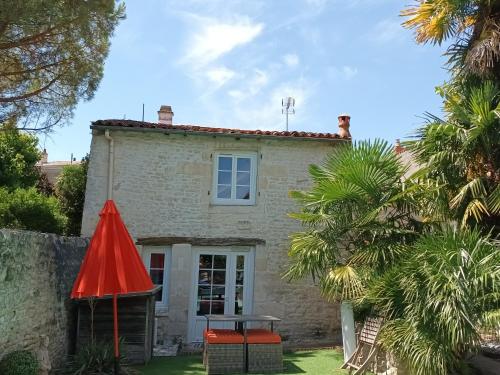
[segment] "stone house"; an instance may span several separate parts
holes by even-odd
[[[310,185],[308,165],[321,162],[333,148],[350,140],[348,115],[339,116],[340,134],[226,129],[172,124],[172,112],[170,106],[162,106],[159,112],[159,123],[150,123],[128,120],[100,120],[92,123],[92,140],[81,236],[91,236],[98,220],[99,211],[108,197],[114,199],[155,283],[164,287],[156,302],[156,337],[159,344],[176,336],[188,343],[200,342],[205,324],[204,314],[269,314],[283,319],[276,327],[288,344],[303,345],[335,342],[339,338],[340,326],[339,305],[325,302],[311,281],[289,283],[280,276],[286,269],[290,233],[301,229],[300,224],[286,215],[298,208],[288,195],[290,190],[307,189]]]

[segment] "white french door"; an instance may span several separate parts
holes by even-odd
[[[254,254],[253,249],[246,248],[233,250],[224,250],[216,248],[200,248],[194,249],[194,266],[193,285],[191,293],[191,302],[189,316],[188,342],[201,342],[203,338],[203,331],[206,327],[206,320],[203,315],[211,314],[215,315],[230,314],[248,314],[252,313]],[[221,323],[211,323],[212,328],[232,328],[235,323]]]

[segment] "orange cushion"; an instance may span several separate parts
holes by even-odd
[[[205,330],[204,328],[203,335],[205,339],[207,336],[207,334],[223,334],[227,333],[230,334],[235,331],[234,330],[228,329],[209,329],[208,332],[206,328]]]
[[[247,332],[247,344],[277,344],[281,343],[281,337],[277,334],[267,330],[261,329],[248,329]]]
[[[210,330],[206,332],[206,340],[208,344],[244,344],[244,336],[239,333],[235,331],[229,330]]]

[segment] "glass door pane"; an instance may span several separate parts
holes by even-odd
[[[216,314],[224,314],[227,289],[226,281],[227,255],[199,254],[199,266],[197,292],[197,315]]]
[[[236,258],[235,286],[235,309],[234,314],[243,315],[244,297],[244,287],[245,273],[244,269],[245,269],[245,255],[237,255]]]

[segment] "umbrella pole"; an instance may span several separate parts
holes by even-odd
[[[113,309],[114,331],[114,358],[115,356],[114,366],[115,374],[119,374],[119,350],[118,329],[118,322],[117,301],[117,295],[113,293]]]

